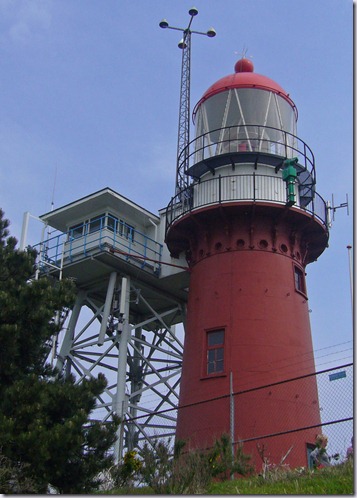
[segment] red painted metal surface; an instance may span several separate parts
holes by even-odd
[[[314,372],[314,364],[307,295],[295,288],[294,267],[304,272],[305,262],[309,261],[308,246],[309,233],[305,232],[306,219],[300,224],[294,221],[294,238],[288,211],[281,207],[280,220],[268,208],[252,209],[236,205],[226,210],[222,207],[194,214],[194,221],[187,217],[172,228],[171,237],[178,229],[181,239],[186,232],[190,249],[191,271],[183,364],[180,392],[180,406],[192,405],[179,410],[176,438],[188,441],[191,447],[207,448],[223,433],[230,433],[230,410],[228,394],[230,390],[230,371],[233,375],[234,392],[255,388]],[[269,389],[255,391],[235,398],[235,423],[236,439],[247,439],[279,432],[283,426],[285,431],[321,423],[315,376],[311,376],[292,388],[288,383],[269,393]],[[293,446],[287,461],[293,467],[307,465],[306,443],[313,443],[316,429],[307,432],[290,434],[265,441],[273,462],[277,462]],[[225,329],[224,372],[207,376],[207,360],[206,337],[208,330]],[[254,442],[245,445],[244,450],[252,455],[258,471],[262,463]],[[217,397],[221,399],[199,405],[194,403]]]

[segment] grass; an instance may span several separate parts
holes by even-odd
[[[207,491],[207,494],[232,494],[253,495],[257,494],[276,495],[288,494],[299,495],[354,495],[354,473],[353,462],[346,462],[346,463],[333,467],[316,470],[312,472],[308,471],[301,473],[294,471],[286,472],[280,476],[268,477],[264,479],[260,476],[211,484]]]
[[[301,470],[288,471],[269,475],[264,479],[262,476],[257,476],[221,482],[217,482],[210,484],[204,494],[221,495],[237,494],[246,495],[282,495],[286,494],[299,495],[354,495],[354,469],[353,462],[347,462],[328,468],[321,469],[313,471]],[[153,490],[147,487],[133,489],[125,488],[113,489],[105,494],[129,495],[134,494],[154,494]]]

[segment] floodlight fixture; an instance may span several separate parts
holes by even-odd
[[[169,27],[168,21],[165,19],[163,19],[159,24],[160,27],[164,29],[168,27]]]
[[[183,32],[184,36],[183,37],[178,44],[178,46],[181,50],[187,48],[188,43],[186,43],[186,39],[191,36],[192,33],[212,37],[216,36],[216,32],[213,27],[209,28],[206,32],[195,31],[190,29],[193,18],[198,14],[198,10],[196,7],[192,7],[188,12],[191,17],[187,28],[181,28],[170,26],[168,22],[165,18],[160,21],[159,26],[164,29],[170,29],[179,31]]]
[[[184,40],[183,38],[179,41],[178,46],[181,49],[183,49],[187,47],[187,45]]]
[[[195,16],[199,13],[198,12],[197,8],[193,7],[187,12],[193,17]]]
[[[208,33],[206,33],[208,37],[214,37],[216,36],[216,32],[214,28],[212,27],[206,32]]]

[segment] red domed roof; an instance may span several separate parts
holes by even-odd
[[[225,76],[209,87],[195,107],[193,114],[195,115],[199,106],[206,100],[214,95],[227,90],[235,88],[255,88],[273,92],[279,95],[289,102],[289,104],[293,107],[296,114],[297,114],[296,106],[289,96],[289,94],[278,84],[273,80],[263,75],[255,73],[253,63],[248,59],[243,58],[237,61],[234,68],[236,73]]]

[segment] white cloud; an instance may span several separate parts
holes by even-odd
[[[2,38],[13,43],[23,45],[28,43],[35,38],[37,39],[50,28],[52,17],[52,8],[53,2],[50,0],[1,0],[0,5],[0,15],[2,19],[1,25]]]

